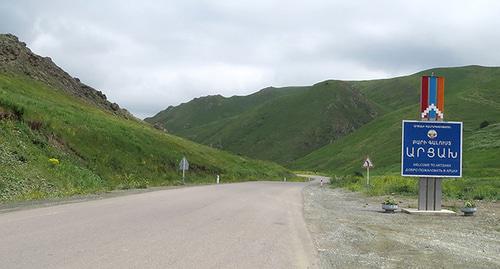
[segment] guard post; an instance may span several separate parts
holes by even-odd
[[[179,164],[179,169],[182,170],[182,180],[184,186],[185,184],[185,173],[189,168],[189,163],[185,156],[183,156],[183,157]]]
[[[420,121],[412,121],[404,120],[402,126],[402,176],[408,176],[419,177],[418,211],[426,212],[433,211],[442,211],[442,178],[451,177],[462,177],[462,132],[463,126],[461,122],[444,122],[444,77],[436,77],[433,72],[431,76],[422,76],[421,87],[420,110]]]

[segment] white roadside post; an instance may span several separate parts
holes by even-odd
[[[367,169],[367,180],[366,185],[369,186],[369,171],[372,166],[373,168],[373,163],[371,161],[369,157],[367,157],[363,164],[363,167]]]
[[[367,166],[367,181],[366,185],[369,186],[369,166]]]
[[[220,182],[220,177],[221,176],[217,175],[217,178],[216,181],[218,185]]]
[[[182,179],[184,186],[185,184],[185,171],[189,169],[189,164],[185,156],[184,155],[181,161],[180,160],[179,167],[181,171],[182,169]]]

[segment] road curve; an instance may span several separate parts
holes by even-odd
[[[0,264],[2,268],[317,268],[317,256],[303,218],[302,190],[306,183],[256,182],[203,186],[158,191],[85,202],[19,211],[0,214]]]

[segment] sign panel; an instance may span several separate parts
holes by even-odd
[[[414,121],[408,121],[404,120],[402,124],[403,129],[402,134],[402,176],[429,177],[462,177],[462,132],[463,126],[461,122]]]
[[[184,156],[183,159],[180,161],[179,166],[179,170],[183,170],[184,171],[189,169],[189,164],[186,158]]]
[[[364,161],[363,166],[365,168],[372,168],[373,166],[373,164],[369,158],[368,158]]]

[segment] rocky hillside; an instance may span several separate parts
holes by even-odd
[[[56,66],[50,59],[37,56],[11,35],[1,35],[0,48],[0,203],[5,201],[38,199],[108,191],[113,189],[144,188],[151,186],[174,185],[182,183],[178,168],[180,160],[185,156],[190,164],[186,179],[187,184],[213,183],[217,174],[223,182],[230,182],[248,180],[278,180],[293,176],[288,170],[276,164],[242,157],[195,143],[155,129],[142,121],[131,119],[126,111],[107,101],[103,94],[81,83]]]
[[[128,118],[134,118],[127,110],[120,108],[118,104],[109,102],[103,93],[81,82],[80,79],[72,77],[53,62],[50,57],[42,57],[33,53],[24,42],[20,42],[16,36],[9,34],[0,34],[0,72],[7,73],[22,74],[41,82],[51,86],[55,89],[67,92],[91,104],[99,107],[118,115]]]

